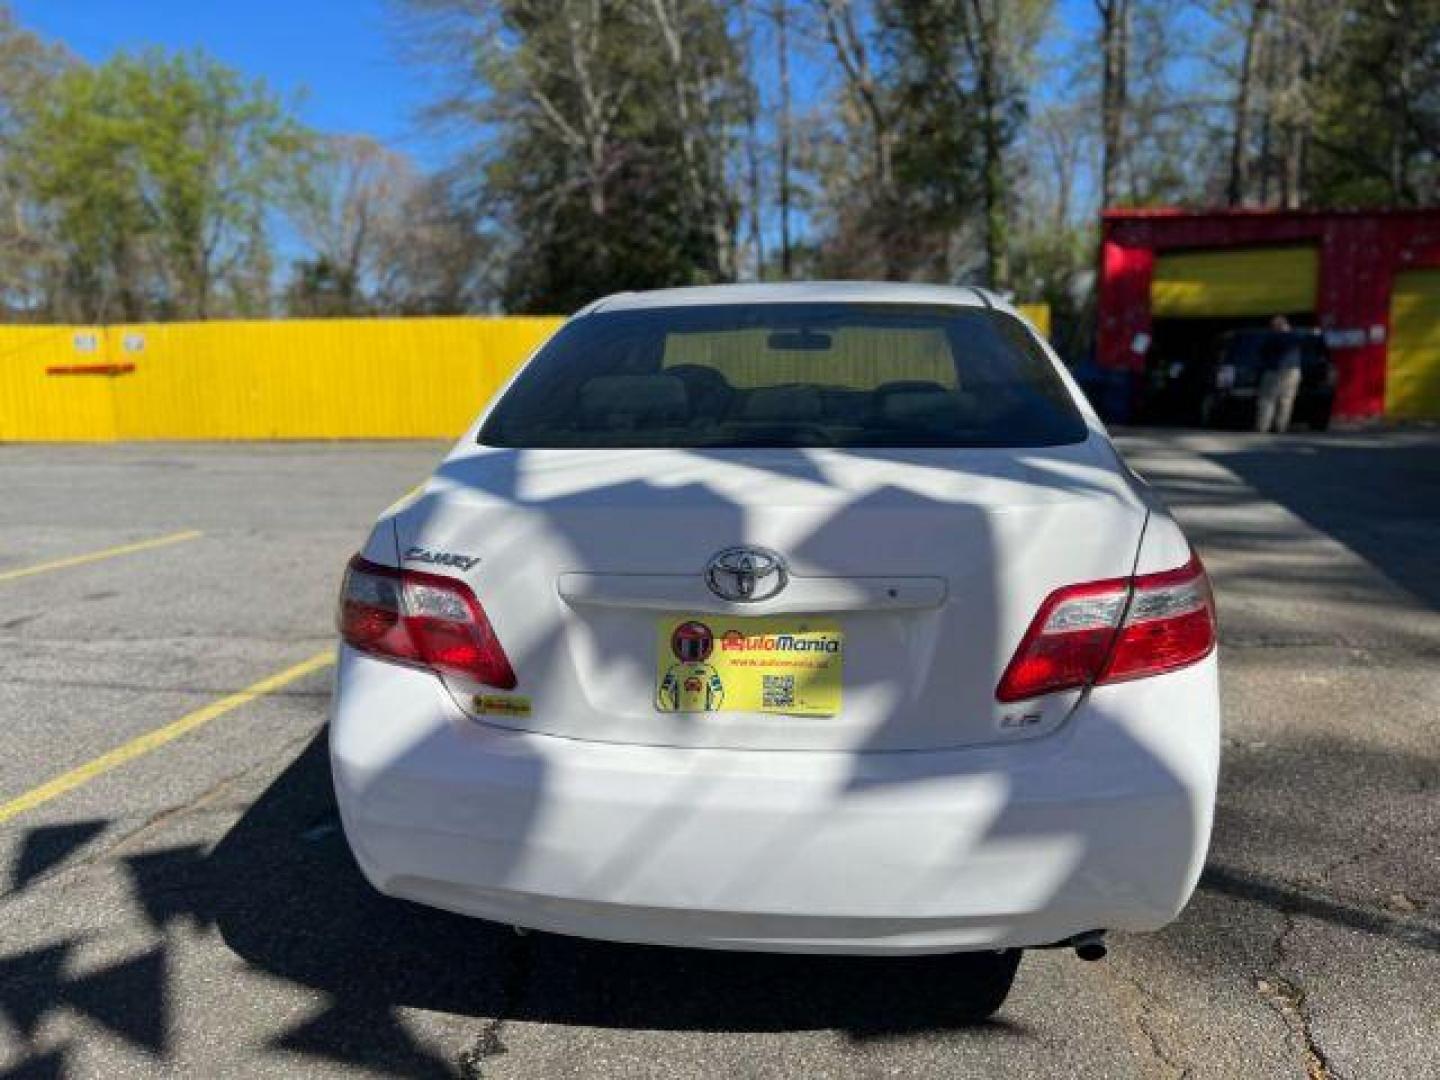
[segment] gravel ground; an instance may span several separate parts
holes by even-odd
[[[1087,965],[1059,952],[1027,955],[1008,1005],[991,1024],[966,1029],[946,1019],[954,968],[941,963],[746,956],[605,945],[511,931],[380,898],[360,880],[338,831],[324,750],[327,673],[313,673],[0,824],[0,1077],[241,1076],[697,1077],[808,1076],[1419,1078],[1440,1072],[1440,574],[1440,434],[1395,432],[1264,439],[1236,434],[1132,433],[1121,438],[1129,460],[1171,500],[1212,570],[1221,604],[1226,753],[1214,843],[1204,881],[1183,917],[1158,935],[1117,937],[1107,962]],[[338,573],[377,511],[423,477],[443,449],[433,444],[0,447],[0,719],[0,803],[325,649]],[[201,537],[7,581],[6,571],[188,529]]]

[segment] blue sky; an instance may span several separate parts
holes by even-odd
[[[9,0],[21,24],[65,45],[89,61],[101,60],[118,50],[158,45],[171,49],[202,48],[238,70],[264,79],[295,104],[303,120],[323,132],[368,133],[430,165],[440,164],[446,149],[441,141],[422,132],[415,116],[435,92],[420,68],[401,59],[395,0]],[[1057,0],[1056,17],[1069,33],[1051,40],[1052,54],[1065,52],[1077,35],[1093,34],[1094,17],[1092,0]],[[798,81],[818,74],[803,56],[796,59]],[[797,84],[796,97],[803,103],[814,91]]]
[[[58,40],[88,61],[101,60],[118,50],[158,45],[171,49],[201,48],[245,74],[262,77],[296,106],[303,121],[326,132],[368,133],[431,164],[443,149],[419,132],[415,116],[431,92],[423,73],[401,59],[396,44],[395,12],[390,0],[9,0],[20,24],[52,40]]]
[[[202,49],[245,74],[262,78],[290,103],[304,122],[323,132],[370,134],[429,168],[443,166],[452,155],[455,143],[423,128],[417,114],[445,88],[417,65],[402,58],[403,21],[400,0],[9,0],[21,25],[64,45],[87,61],[100,61],[118,51],[157,46],[172,50]],[[1048,36],[1035,93],[1036,103],[1069,93],[1074,51],[1091,49],[1096,26],[1093,0],[1055,0],[1056,26]],[[797,112],[802,113],[826,92],[825,77],[831,62],[823,44],[798,44],[792,63]],[[773,78],[773,45],[765,43],[757,74],[766,86]],[[767,222],[767,234],[779,228]]]
[[[418,123],[418,113],[444,90],[417,65],[402,58],[403,21],[400,0],[8,0],[21,25],[65,46],[87,61],[100,62],[117,51],[159,46],[169,50],[202,49],[242,73],[262,78],[285,98],[306,124],[325,133],[367,133],[431,169],[446,164],[456,146]],[[1059,32],[1049,35],[1036,101],[1066,93],[1071,68],[1070,51],[1088,46],[1095,29],[1093,0],[1054,0]],[[796,108],[801,114],[827,92],[825,80],[830,61],[824,45],[798,43],[792,62]],[[757,74],[765,85],[773,79],[773,45],[765,43]],[[283,254],[293,254],[296,242],[282,223],[278,230]],[[767,242],[775,243],[779,220],[766,222]],[[804,211],[797,211],[797,227],[804,230]]]

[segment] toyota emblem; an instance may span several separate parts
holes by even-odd
[[[758,602],[772,598],[787,586],[788,576],[785,562],[779,554],[765,548],[746,546],[726,548],[713,556],[707,565],[705,577],[710,590],[724,600],[741,603]]]

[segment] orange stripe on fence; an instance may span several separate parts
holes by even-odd
[[[134,363],[99,363],[97,364],[53,365],[46,368],[46,375],[106,375],[110,376],[133,373],[135,369]]]

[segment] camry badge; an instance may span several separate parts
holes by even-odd
[[[481,562],[478,557],[426,548],[418,545],[407,548],[402,559],[407,562],[417,562],[440,566],[453,567],[468,571]]]
[[[772,598],[785,588],[788,581],[788,572],[783,557],[769,549],[749,546],[738,546],[722,550],[711,558],[705,570],[705,579],[712,592],[723,599],[740,603],[758,602]]]

